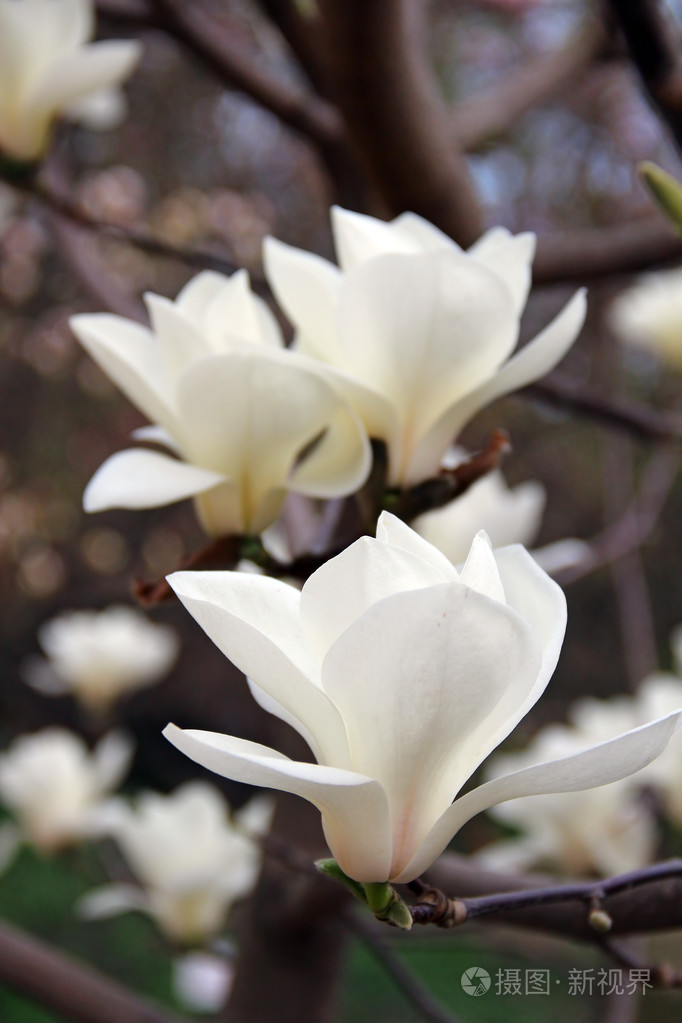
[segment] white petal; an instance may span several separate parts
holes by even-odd
[[[91,130],[104,131],[117,127],[124,119],[128,110],[126,98],[123,92],[117,88],[105,88],[84,96],[70,104],[64,111],[64,117],[83,125]]]
[[[205,327],[211,347],[216,351],[230,350],[229,336],[239,338],[254,344],[264,344],[278,349],[283,347],[283,338],[276,319],[265,302],[251,291],[248,272],[241,269],[225,280],[224,286],[213,296],[205,311]]]
[[[144,298],[150,317],[153,333],[169,377],[173,379],[177,378],[184,369],[200,356],[211,354],[211,349],[201,332],[184,314],[177,304],[161,296],[151,293],[145,293]]]
[[[410,552],[367,537],[362,537],[337,556],[328,561],[313,573],[304,585],[300,597],[300,616],[308,647],[320,661],[340,635],[361,615],[374,604],[388,596],[402,591],[419,589],[441,584],[452,579],[452,571],[447,574],[437,566]]]
[[[131,437],[136,440],[144,442],[157,444],[167,448],[176,454],[180,454],[177,444],[171,435],[162,427],[155,425],[150,425],[137,428],[131,432]]]
[[[501,229],[494,229],[486,233],[469,251],[469,254],[499,274],[514,295],[516,313],[520,315],[526,303],[531,284],[531,271],[536,245],[536,236],[532,233],[524,233],[514,236]]]
[[[421,247],[407,233],[395,228],[394,225],[370,216],[343,209],[334,205],[331,209],[332,228],[337,255],[340,267],[346,272],[358,265],[378,256],[390,253],[413,253],[419,251]]]
[[[370,472],[372,461],[372,453],[369,440],[359,420],[349,407],[339,401],[322,437],[307,456],[301,459],[288,480],[288,487],[293,491],[313,497],[328,498],[344,496],[360,489]]]
[[[105,373],[148,418],[168,428],[173,419],[168,394],[168,378],[161,360],[156,342],[148,329],[123,317],[107,314],[83,314],[72,317],[69,322],[72,330],[84,348]]]
[[[353,768],[380,781],[390,800],[395,841],[392,875],[404,867],[429,829],[485,755],[488,732],[499,730],[514,713],[535,681],[541,657],[530,628],[515,612],[455,582],[423,590],[395,594],[374,605],[346,630],[327,654],[322,669],[322,684],[340,711],[346,725]]]
[[[301,351],[327,362],[339,365],[339,350],[335,324],[335,304],[341,280],[340,271],[331,263],[318,256],[287,245],[269,236],[264,242],[263,259],[266,276],[279,304],[296,329],[298,346]]]
[[[219,295],[230,279],[227,275],[213,271],[205,270],[193,277],[182,289],[174,302],[182,312],[193,322],[200,323],[210,302]]]
[[[460,574],[460,579],[462,583],[480,593],[503,604],[506,602],[504,589],[490,540],[485,531],[481,530],[475,536],[468,556]]]
[[[133,885],[121,884],[112,884],[95,889],[84,896],[77,902],[75,909],[76,914],[83,919],[90,920],[108,919],[125,912],[134,911],[150,912],[150,906],[149,901],[142,890]]]
[[[378,519],[376,534],[377,539],[415,555],[427,562],[440,571],[443,577],[443,581],[452,581],[458,579],[458,573],[447,557],[435,546],[427,541],[412,528],[391,513],[383,510]]]
[[[469,420],[482,408],[498,398],[523,387],[549,372],[564,356],[574,342],[583,324],[586,310],[585,291],[580,289],[550,324],[497,372],[443,412],[439,420],[431,427],[415,452],[405,474],[405,482],[416,482],[433,473],[445,452]]]
[[[93,751],[93,758],[94,778],[96,790],[101,793],[110,792],[122,782],[130,767],[134,751],[134,743],[128,736],[120,732],[116,731],[109,733],[103,737]]]
[[[406,881],[419,875],[436,859],[463,824],[476,814],[506,800],[524,796],[577,791],[617,781],[630,775],[643,768],[662,752],[679,725],[682,711],[670,715],[576,754],[558,760],[536,765],[506,776],[492,780],[462,796],[445,812],[430,833],[416,856],[397,880]]]
[[[167,580],[190,613],[227,657],[287,713],[286,720],[300,731],[307,741],[316,741],[312,751],[321,759],[340,764],[347,763],[348,753],[344,727],[336,709],[315,681],[319,675],[319,667],[311,657],[302,637],[298,611],[300,594],[296,588],[269,577],[223,572],[176,572]],[[274,706],[267,706],[268,710],[276,712]]]
[[[111,40],[93,44],[55,60],[31,94],[31,104],[34,109],[45,107],[55,111],[68,106],[75,100],[88,93],[106,87],[118,84],[132,73],[142,54],[142,45],[136,40]]]
[[[554,575],[565,569],[574,567],[587,560],[591,554],[591,547],[586,541],[576,538],[569,537],[546,545],[540,548],[535,548],[532,552],[533,558],[543,570],[549,574]]]
[[[461,252],[461,248],[452,239],[419,215],[410,212],[406,212],[398,216],[391,222],[391,226],[403,236],[412,240],[417,251],[435,251],[445,249],[450,249]]]
[[[160,453],[148,450],[129,449],[111,456],[97,471],[86,487],[83,500],[84,509],[88,512],[102,511],[111,508],[141,509],[166,505],[196,495],[225,482],[225,477],[218,473],[182,462]]]
[[[321,810],[326,838],[335,857],[346,874],[360,881],[383,881],[387,879],[390,859],[390,838],[387,799],[378,782],[355,772],[329,767],[292,761],[275,751],[264,746],[233,737],[210,732],[178,729],[175,725],[168,725],[163,733],[175,746],[192,759],[221,776],[249,784],[295,793],[310,801]]]

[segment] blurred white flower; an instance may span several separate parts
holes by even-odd
[[[661,361],[677,371],[682,373],[682,268],[645,275],[616,299],[611,306],[610,319],[613,330],[627,343],[643,348],[658,356]]]
[[[495,470],[482,477],[462,495],[443,507],[420,515],[411,524],[413,529],[441,551],[456,565],[465,561],[475,535],[481,529],[485,530],[494,548],[516,543],[528,547],[538,534],[546,501],[545,487],[535,481],[528,481],[512,489],[508,487],[501,470]],[[459,449],[449,455],[448,463],[453,468],[467,456]]]
[[[173,964],[173,986],[177,998],[193,1012],[218,1013],[227,1001],[235,975],[235,965],[221,956],[202,952],[190,952],[175,960]]]
[[[296,762],[265,746],[232,736],[168,726],[164,734],[184,753],[214,772],[239,781],[297,793],[320,808],[327,842],[343,872],[361,882],[409,881],[424,871],[468,819],[494,804],[523,795],[574,790],[615,781],[641,768],[662,750],[679,722],[676,714],[576,754],[495,779],[455,799],[466,780],[526,714],[543,692],[559,657],[567,610],[563,593],[520,545],[492,551],[485,534],[477,535],[461,573],[440,552],[394,516],[384,513],[379,520],[376,540],[365,536],[310,576],[301,592],[270,577],[226,572],[177,572],[169,580],[181,600],[218,646],[249,677],[252,692],[261,705],[292,725],[309,743],[318,763]]]
[[[656,823],[635,788],[644,784],[645,768],[635,776],[595,788],[556,795],[539,795],[524,797],[492,808],[490,812],[498,819],[521,830],[520,836],[493,843],[477,853],[477,861],[493,869],[524,870],[536,866],[550,867],[568,875],[597,874],[605,876],[635,870],[652,862],[656,853],[657,837]],[[599,729],[599,734],[585,734],[575,727],[553,725],[541,730],[525,751],[496,758],[488,774],[489,778],[519,770],[539,761],[576,754],[589,743],[614,738],[623,727],[632,728],[642,723],[633,719],[625,722],[616,715],[609,730]]]
[[[80,737],[61,728],[48,728],[36,733],[18,736],[0,758],[0,799],[14,814],[26,840],[47,853],[82,839],[90,834],[95,817],[104,800],[120,784],[128,769],[132,754],[132,744],[119,733],[108,733],[91,753]]]
[[[62,116],[96,128],[112,127],[125,112],[124,99],[117,86],[133,72],[141,54],[141,45],[138,41],[124,40],[106,41],[88,44],[94,32],[94,3],[90,0],[0,0],[0,151],[15,160],[29,162],[40,158],[46,152],[55,118]]]
[[[325,379],[302,358],[284,348],[280,330],[267,305],[250,291],[247,274],[242,271],[229,278],[213,272],[200,273],[183,289],[175,303],[155,295],[146,295],[152,329],[110,314],[80,315],[71,319],[72,329],[88,352],[129,398],[157,425],[136,431],[136,438],[162,444],[183,460],[150,450],[129,450],[114,455],[98,470],[85,491],[84,506],[90,512],[113,507],[148,508],[193,497],[203,526],[213,536],[262,531],[276,519],[288,490],[322,498],[341,496],[357,490],[368,474],[371,458],[368,440],[356,415]]]
[[[225,801],[217,788],[205,782],[190,782],[168,796],[152,792],[142,793],[133,808],[120,801],[114,801],[100,814],[99,831],[115,838],[141,887],[114,885],[91,892],[81,904],[81,911],[90,918],[103,917],[130,910],[140,910],[152,916],[160,928],[169,938],[186,944],[201,943],[214,936],[223,925],[233,903],[249,894],[256,882],[262,856],[257,844],[250,836],[261,836],[268,830],[273,808],[272,801],[262,798],[254,799],[230,818]]]
[[[177,658],[179,647],[177,635],[169,626],[151,623],[141,612],[126,606],[112,606],[101,611],[68,611],[41,626],[37,638],[48,660],[33,659],[27,662],[25,673],[27,682],[47,695],[72,694],[88,711],[102,713],[124,694],[155,683],[169,671]]]
[[[467,253],[429,223],[414,214],[405,214],[390,223],[335,208],[332,221],[340,269],[323,259],[270,238],[265,241],[264,258],[267,277],[281,305],[295,327],[297,350],[337,369],[335,385],[353,404],[371,436],[387,442],[390,484],[413,484],[437,473],[443,455],[468,421],[486,404],[537,379],[555,366],[574,342],[585,318],[585,292],[579,291],[546,329],[514,356],[520,318],[528,295],[535,238],[531,233],[514,236],[501,227],[487,232]]]

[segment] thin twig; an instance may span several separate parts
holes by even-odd
[[[355,912],[345,913],[342,919],[343,923],[361,940],[423,1019],[437,1023],[458,1023],[457,1018],[442,1006],[416,978],[397,955],[393,951],[389,944],[368,919]]]
[[[586,414],[609,426],[625,429],[639,439],[651,442],[682,442],[682,416],[674,412],[660,412],[648,406],[608,396],[594,389],[585,383],[557,373],[525,388],[519,394],[537,398],[555,406]]]

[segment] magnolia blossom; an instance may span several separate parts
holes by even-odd
[[[39,641],[48,661],[28,662],[27,681],[42,692],[53,695],[71,693],[91,712],[105,712],[121,695],[155,683],[168,672],[177,658],[179,645],[176,633],[169,626],[153,624],[140,612],[125,606],[112,606],[102,611],[73,611],[64,613],[42,626],[37,633]]]
[[[475,413],[494,400],[533,381],[553,368],[574,342],[585,315],[585,294],[579,291],[550,325],[512,358],[519,334],[519,320],[528,295],[535,238],[531,233],[514,236],[501,227],[488,232],[467,252],[418,215],[405,214],[390,223],[334,208],[333,227],[340,268],[319,257],[267,238],[264,253],[266,273],[278,300],[295,327],[298,350],[341,372],[336,384],[355,406],[371,436],[387,442],[389,461],[389,483],[410,485],[434,474],[450,444]]]
[[[82,905],[83,912],[92,918],[138,909],[150,914],[169,938],[186,943],[202,942],[219,932],[233,903],[249,894],[255,884],[260,867],[260,851],[253,838],[267,832],[273,808],[271,801],[262,798],[253,800],[231,818],[221,793],[208,783],[191,781],[167,796],[152,792],[143,793],[132,808],[120,801],[112,802],[100,816],[100,833],[110,833],[117,841],[141,888],[125,885],[110,886],[91,893]]]
[[[156,426],[136,431],[137,438],[165,445],[176,457],[146,449],[129,450],[112,456],[97,472],[86,489],[83,506],[90,512],[113,507],[148,508],[193,497],[203,526],[212,536],[261,531],[276,519],[288,490],[326,499],[355,491],[366,478],[370,464],[369,442],[357,417],[326,381],[295,354],[285,350],[277,322],[265,303],[250,291],[245,271],[230,277],[205,271],[188,283],[174,303],[155,295],[146,295],[152,329],[110,314],[78,315],[71,320],[72,329],[93,359]]]
[[[491,808],[493,816],[522,830],[522,836],[491,844],[480,851],[477,859],[488,867],[523,870],[537,865],[550,866],[572,875],[597,873],[606,876],[638,869],[654,861],[657,844],[657,826],[632,782],[644,785],[645,769],[637,775],[596,788],[556,795],[536,795],[523,798]],[[489,777],[520,770],[539,760],[568,756],[584,749],[588,741],[596,741],[594,734],[588,736],[575,727],[554,725],[541,730],[525,751],[496,758],[488,773]],[[621,724],[617,714],[610,729],[600,731],[602,740],[617,735]],[[633,719],[625,727],[636,727]]]
[[[120,734],[110,732],[90,753],[81,737],[60,728],[47,728],[40,732],[19,736],[0,758],[0,799],[14,814],[27,841],[49,853],[87,836],[91,831],[96,814],[103,801],[119,784],[127,772],[132,754],[131,743]]]
[[[677,371],[682,371],[682,268],[645,275],[616,299],[611,308],[610,318],[613,329],[625,342],[648,350]]]
[[[528,547],[538,534],[546,500],[545,488],[536,481],[525,482],[512,489],[508,487],[500,469],[487,474],[477,481],[463,494],[445,506],[418,516],[412,523],[412,527],[424,538],[439,549],[456,565],[465,561],[474,537],[480,529],[485,529],[494,548],[519,543]],[[449,454],[448,462],[453,468],[467,456],[459,449]]]
[[[384,512],[379,521],[376,539],[364,537],[315,572],[300,591],[269,577],[225,572],[178,572],[169,579],[180,599],[219,647],[247,675],[258,702],[296,728],[308,742],[318,763],[298,763],[261,744],[217,733],[168,727],[164,734],[183,752],[216,773],[247,783],[295,792],[321,809],[326,839],[343,872],[360,882],[409,881],[426,869],[470,816],[504,800],[535,793],[569,791],[611,782],[641,768],[662,750],[678,723],[676,714],[585,751],[497,778],[455,799],[468,777],[538,700],[555,668],[565,630],[566,606],[563,593],[520,545],[493,551],[484,533],[477,535],[462,571],[398,519]]]
[[[91,127],[104,128],[113,126],[124,112],[124,99],[117,86],[132,73],[141,55],[140,42],[126,40],[106,41],[88,44],[94,32],[94,3],[90,0],[0,0],[0,151],[19,161],[29,162],[41,158],[48,146],[53,122],[60,115]]]

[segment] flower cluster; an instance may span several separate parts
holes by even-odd
[[[100,366],[155,425],[135,433],[138,439],[164,444],[178,458],[142,448],[116,454],[101,467],[85,491],[85,508],[92,511],[113,507],[146,508],[194,496],[200,519],[209,535],[262,532],[278,516],[288,490],[315,497],[341,496],[357,491],[370,470],[369,437],[387,445],[389,484],[406,486],[436,474],[453,439],[476,412],[494,399],[527,384],[553,367],[573,343],[584,319],[585,297],[580,291],[540,335],[512,357],[529,286],[534,237],[495,229],[467,253],[418,216],[402,217],[390,224],[336,209],[333,220],[341,267],[268,238],[263,255],[270,284],[296,330],[295,351],[285,350],[278,324],[265,303],[251,292],[244,271],[229,278],[206,272],[193,279],[174,302],[147,295],[152,330],[113,315],[82,315],[72,318],[73,332]]]

